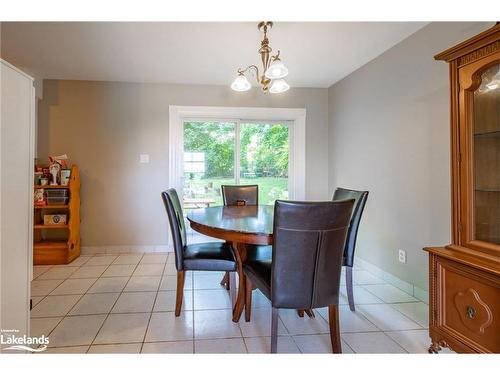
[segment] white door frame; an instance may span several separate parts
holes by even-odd
[[[251,107],[222,107],[200,106],[181,106],[169,105],[169,187],[174,188],[180,192],[182,188],[184,140],[183,135],[183,124],[185,120],[195,118],[234,121],[234,119],[253,121],[266,121],[275,122],[280,120],[289,122],[290,161],[289,170],[289,199],[294,200],[305,200],[305,136],[306,110],[302,108],[273,108]]]

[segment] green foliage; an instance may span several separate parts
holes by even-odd
[[[288,177],[288,153],[289,149],[288,136],[288,127],[284,125],[254,124],[242,124],[240,131],[240,167],[242,175]],[[234,175],[234,160],[235,144],[234,137],[235,123],[205,122],[186,122],[184,126],[184,150],[190,152],[204,152],[206,165],[205,177],[229,177]]]
[[[258,176],[288,177],[288,153],[289,149],[288,136],[288,127],[284,125],[243,124],[241,128],[241,148],[240,152],[241,164],[241,171],[254,173]]]
[[[210,177],[216,176],[221,177],[231,177],[234,173],[234,123],[204,122],[186,122],[184,125],[184,150],[188,152],[204,152],[206,165],[205,176]]]

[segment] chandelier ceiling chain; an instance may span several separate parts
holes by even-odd
[[[273,27],[273,22],[269,21],[263,21],[258,24],[258,28],[263,34],[263,38],[258,52],[261,56],[262,68],[261,74],[257,65],[250,65],[243,69],[241,68],[237,69],[238,75],[230,87],[236,91],[248,91],[252,86],[245,74],[252,71],[257,81],[261,85],[263,92],[280,93],[287,91],[290,87],[287,82],[283,79],[288,74],[288,70],[280,59],[280,53],[279,49],[275,55],[271,55],[272,49],[270,46],[268,36],[268,30]]]

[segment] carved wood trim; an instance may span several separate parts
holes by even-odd
[[[429,318],[431,326],[436,326],[437,324],[438,315],[437,290],[437,264],[435,255],[430,254],[429,261],[429,282],[430,290],[429,288],[430,296],[430,305],[431,307],[429,311]]]
[[[471,52],[463,56],[458,59],[458,66],[460,67],[489,55],[496,52],[496,51],[500,49],[500,41],[497,41],[493,43]]]
[[[474,306],[482,308],[482,315],[480,310],[479,313],[479,317],[484,316],[484,322],[479,327],[479,333],[484,334],[485,329],[491,325],[493,321],[493,316],[491,310],[487,304],[480,298],[479,293],[474,289],[470,288],[465,292],[460,292],[456,294],[454,300],[456,309],[459,311],[459,315],[462,321],[466,327],[473,331],[477,330],[472,323],[471,318],[468,318],[466,314],[464,314],[464,309],[467,304],[466,300],[467,298],[475,300]]]
[[[451,192],[452,238],[452,243],[461,243],[460,232],[460,176],[460,147],[459,128],[453,125],[458,123],[459,114],[458,101],[459,92],[458,77],[458,68],[455,60],[450,63],[450,114],[451,124],[450,128],[451,144],[451,156],[450,160],[451,168]]]

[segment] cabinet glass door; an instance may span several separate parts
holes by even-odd
[[[474,93],[474,124],[473,128],[474,146],[474,207],[475,239],[492,243],[500,244],[500,64],[496,64],[484,71],[481,76],[481,83],[479,87]]]

